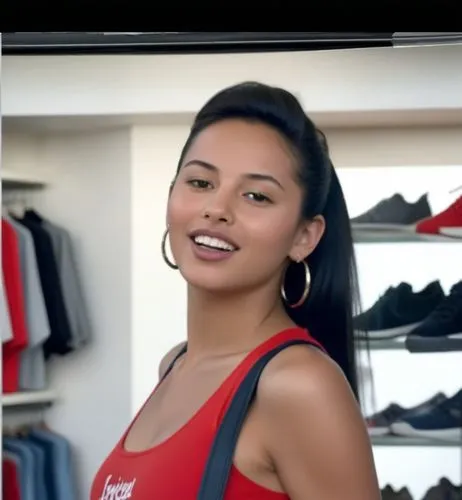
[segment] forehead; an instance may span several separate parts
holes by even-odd
[[[231,169],[237,172],[259,169],[270,170],[281,175],[294,174],[295,158],[286,139],[278,132],[271,127],[261,123],[234,119],[219,122],[211,125],[202,131],[193,142],[185,157],[184,162],[194,159],[206,161],[216,166],[220,169]]]

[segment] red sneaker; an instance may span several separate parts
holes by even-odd
[[[442,235],[462,239],[462,195],[457,200],[450,205],[447,209],[431,217],[426,218],[420,221],[416,226],[416,232],[419,234]]]

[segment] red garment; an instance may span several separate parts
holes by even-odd
[[[15,463],[7,458],[3,458],[2,463],[2,500],[21,500],[19,480],[18,476],[19,472]]]
[[[13,339],[3,344],[2,355],[3,393],[9,393],[18,391],[19,387],[20,352],[28,345],[28,336],[25,315],[25,308],[20,265],[19,247],[17,238],[14,228],[2,218],[2,266],[5,288],[5,294],[7,299],[11,320],[11,324],[13,332]]]
[[[90,500],[108,500],[117,497],[126,500],[196,500],[208,456],[213,440],[226,410],[240,384],[253,365],[260,357],[274,348],[290,340],[301,339],[321,347],[303,328],[292,328],[278,333],[255,349],[236,367],[219,388],[192,418],[172,436],[157,446],[141,452],[127,452],[123,446],[129,428],[102,465],[95,478],[90,496]],[[234,465],[231,471],[225,496],[225,500],[286,500],[290,498],[285,494],[269,490],[247,478]]]

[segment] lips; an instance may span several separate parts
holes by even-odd
[[[239,249],[239,246],[230,238],[222,233],[212,231],[208,230],[196,230],[189,234],[192,241],[197,245],[206,248],[226,252],[233,252]]]

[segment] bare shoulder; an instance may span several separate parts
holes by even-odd
[[[292,346],[279,353],[265,368],[258,386],[255,407],[263,432],[264,445],[286,492],[294,500],[309,498],[323,499],[341,498],[345,500],[378,500],[380,495],[369,436],[357,401],[342,371],[335,362],[317,348],[309,346]]]
[[[186,344],[186,341],[183,341],[172,348],[165,354],[160,363],[158,372],[159,374],[159,378],[162,378],[164,376],[170,365],[178,354],[179,354]]]
[[[266,405],[278,404],[302,398],[305,404],[317,405],[323,401],[336,400],[340,406],[345,399],[349,403],[356,400],[343,373],[336,363],[326,354],[314,346],[297,345],[285,349],[268,364],[262,375],[258,390],[258,399]]]

